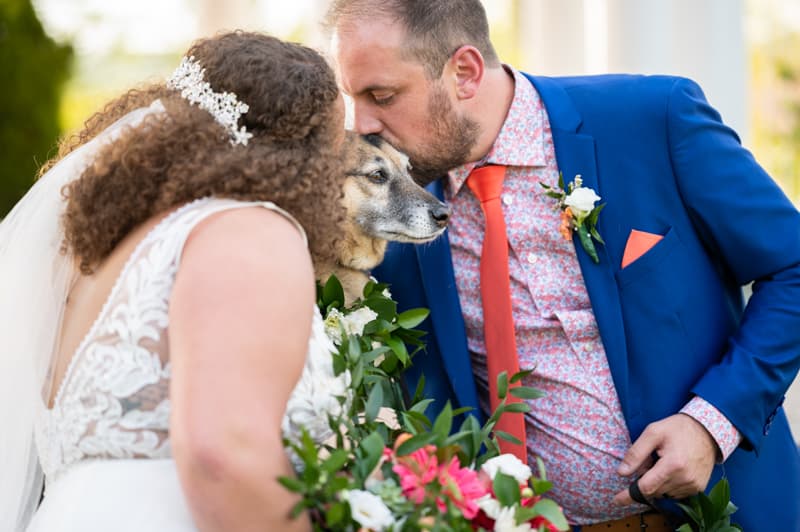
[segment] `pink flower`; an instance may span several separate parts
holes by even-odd
[[[439,482],[442,488],[441,494],[451,500],[467,519],[473,519],[477,514],[479,509],[475,501],[487,493],[474,470],[467,468],[461,468],[457,457],[453,457],[447,466],[441,466],[439,470]],[[442,512],[446,507],[440,496],[437,500],[437,505]]]
[[[415,451],[406,456],[396,457],[396,462],[392,469],[398,475],[403,493],[407,498],[416,504],[421,504],[425,498],[426,491],[425,487],[436,478],[438,470],[438,459],[434,453],[435,448],[429,445]]]

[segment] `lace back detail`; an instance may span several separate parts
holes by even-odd
[[[270,203],[248,203],[231,200],[204,198],[188,204],[170,214],[146,235],[128,259],[97,318],[73,356],[55,399],[52,409],[44,411],[37,421],[36,438],[41,464],[45,474],[51,481],[80,460],[110,458],[162,458],[171,456],[169,445],[169,393],[170,369],[167,339],[169,299],[185,241],[192,230],[201,221],[212,214],[231,208],[259,205],[285,213]]]

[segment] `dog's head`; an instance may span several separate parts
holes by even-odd
[[[346,155],[346,179],[344,187],[344,202],[350,219],[365,236],[381,240],[418,243],[433,240],[445,231],[450,211],[447,206],[413,180],[409,172],[409,159],[377,135],[363,136],[348,132]]]

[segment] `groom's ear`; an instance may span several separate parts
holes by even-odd
[[[457,49],[450,58],[445,68],[445,73],[449,73],[451,77],[455,80],[455,93],[458,98],[463,100],[472,98],[476,95],[483,78],[485,66],[483,58],[480,52],[474,46],[468,45],[464,45]]]

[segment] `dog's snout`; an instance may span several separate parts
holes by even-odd
[[[449,208],[444,204],[440,204],[432,208],[430,212],[433,219],[437,225],[442,226],[446,226],[449,218],[450,214]]]

